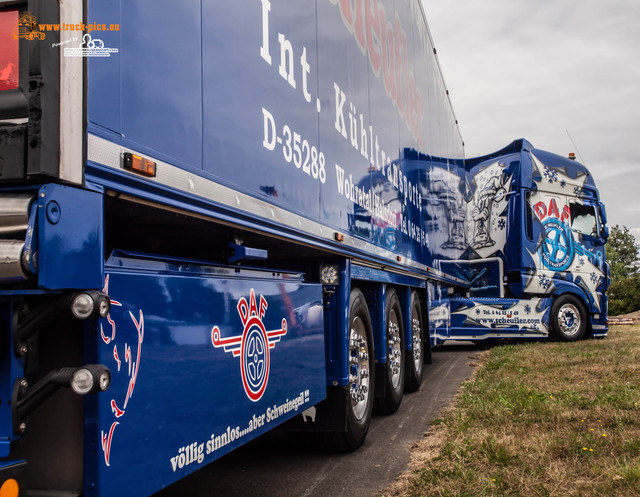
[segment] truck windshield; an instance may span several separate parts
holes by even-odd
[[[3,47],[0,51],[0,91],[5,90],[10,90],[18,88],[19,53],[18,18],[18,10],[13,9],[4,11],[0,10],[0,47]]]
[[[572,230],[581,234],[589,236],[598,236],[596,212],[594,206],[588,205],[583,205],[575,203],[570,203],[571,225]]]

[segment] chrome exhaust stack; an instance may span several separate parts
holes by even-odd
[[[27,276],[22,265],[22,256],[25,243],[24,241],[14,240],[0,240],[0,282],[17,281],[27,279]]]
[[[26,231],[28,226],[30,206],[36,196],[29,194],[5,194],[0,197],[0,236],[17,232]]]
[[[0,274],[0,282],[20,281],[28,279],[23,260],[25,241],[29,227],[30,209],[35,198],[34,194],[5,194],[0,197],[0,238]]]

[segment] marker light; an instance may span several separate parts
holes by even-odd
[[[98,310],[99,315],[103,318],[106,317],[109,312],[110,308],[110,302],[108,298],[102,298],[104,299],[100,299]]]
[[[105,391],[109,388],[111,380],[111,376],[109,371],[105,369],[100,375],[98,384],[100,391]]]
[[[80,293],[75,296],[72,301],[71,310],[75,317],[79,319],[86,319],[92,314],[94,306],[93,300],[89,294],[85,293]]]
[[[321,266],[320,275],[321,283],[325,285],[337,285],[339,282],[339,273],[338,266],[334,265],[329,265],[325,266]]]
[[[102,318],[106,317],[110,309],[110,301],[108,296],[102,292],[92,291],[87,291],[85,292],[79,292],[72,297],[71,306],[71,310],[74,316],[79,319],[96,318]]]
[[[5,481],[0,488],[0,497],[19,497],[19,486],[16,480],[11,478]]]
[[[123,163],[123,168],[131,170],[140,173],[146,176],[155,177],[156,175],[156,163],[150,160],[132,153],[127,152],[122,155]]]
[[[76,370],[73,375],[70,385],[73,390],[78,394],[83,395],[91,393],[96,393],[100,391],[105,391],[110,387],[111,377],[109,370],[103,366],[99,365],[87,365]]]
[[[86,394],[92,390],[94,383],[93,376],[89,370],[84,368],[82,369],[78,369],[74,374],[72,378],[71,385],[72,389],[77,393],[81,395]]]

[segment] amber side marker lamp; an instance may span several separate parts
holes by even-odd
[[[15,479],[9,479],[4,482],[0,488],[0,497],[18,497],[19,493],[19,485]]]
[[[156,163],[146,158],[128,152],[123,154],[122,158],[123,166],[126,169],[151,177],[156,177]]]

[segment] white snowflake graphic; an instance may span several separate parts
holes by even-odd
[[[558,181],[558,172],[546,166],[544,166],[544,171],[543,173],[545,178],[547,178],[550,184],[554,184],[553,183]]]
[[[544,289],[547,290],[548,288],[551,284],[551,279],[548,277],[544,275],[540,275],[538,279],[539,281],[540,286]]]

